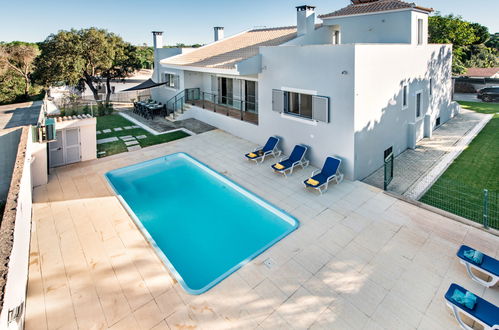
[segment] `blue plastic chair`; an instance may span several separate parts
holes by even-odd
[[[315,170],[312,174],[310,178],[304,181],[304,185],[308,188],[312,188],[318,190],[321,194],[328,189],[329,181],[335,180],[338,185],[343,179],[343,174],[339,170],[341,164],[341,160],[333,157],[327,157],[323,166],[322,169]],[[318,182],[317,184],[308,182],[310,180],[314,180]]]
[[[460,312],[480,324],[486,329],[499,329],[499,308],[496,306],[480,297],[476,296],[476,302],[473,308],[473,310],[453,300],[452,297],[456,289],[464,293],[468,290],[454,283],[452,283],[445,295],[445,297],[447,304],[452,310],[457,321],[462,328],[466,330],[470,330],[474,329],[464,323],[460,316]]]
[[[254,162],[258,163],[258,161],[262,162],[266,159],[264,158],[271,155],[277,157],[281,155],[281,151],[277,147],[280,141],[280,138],[275,136],[271,136],[263,147],[260,146],[256,148],[253,152],[245,154],[245,157],[249,160],[256,161]],[[256,156],[251,157],[251,154],[255,154]]]
[[[476,250],[466,245],[462,245],[458,251],[457,255],[460,259],[460,261],[466,268],[468,275],[475,281],[482,285],[487,287],[491,287],[498,283],[499,279],[499,261],[483,253],[483,258],[481,263],[479,264],[468,258],[464,254],[465,251]],[[479,278],[472,272],[472,268],[484,274],[488,275],[491,279],[488,281],[483,280]]]
[[[287,176],[287,172],[289,171],[289,174],[292,174],[293,170],[296,166],[300,166],[304,168],[309,165],[309,160],[305,159],[305,155],[309,147],[300,144],[295,146],[290,156],[286,159],[282,158],[278,163],[272,165],[274,172],[281,173]],[[281,168],[276,167],[279,163],[283,167]]]

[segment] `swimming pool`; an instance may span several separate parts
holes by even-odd
[[[299,223],[294,217],[277,208],[185,153],[178,153],[107,172],[106,177],[130,215],[166,265],[189,294],[200,294],[208,290],[233,272],[280,240],[298,227]]]

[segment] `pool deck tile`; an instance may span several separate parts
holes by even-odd
[[[287,179],[276,175],[269,169],[272,159],[258,166],[246,161],[241,156],[255,145],[219,130],[215,130],[195,136],[122,154],[54,169],[48,184],[34,189],[33,214],[25,329],[89,328],[104,329],[177,329],[188,328],[337,329],[458,329],[457,324],[442,297],[451,282],[455,282],[499,305],[496,289],[485,289],[468,278],[464,268],[454,256],[459,244],[469,244],[495,257],[499,257],[499,237],[454,221],[389,196],[382,191],[360,182],[345,181],[339,185],[334,185],[322,196],[305,190],[301,183],[314,168],[299,170]],[[298,229],[204,294],[197,296],[188,295],[174,279],[132,221],[103,176],[107,171],[179,151],[186,152],[298,218],[301,223]]]

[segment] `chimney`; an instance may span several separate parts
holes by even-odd
[[[162,38],[163,31],[152,31],[153,37],[153,48],[155,49],[159,48],[163,48],[163,36]]]
[[[297,11],[297,35],[299,36],[304,35],[311,32],[315,30],[315,7],[313,6],[304,5],[296,7]]]
[[[214,40],[215,42],[220,40],[224,39],[224,27],[214,27]]]

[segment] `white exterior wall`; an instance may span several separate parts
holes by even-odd
[[[155,101],[160,102],[164,104],[177,94],[184,90],[187,87],[184,87],[184,70],[177,69],[164,67],[164,66],[160,64],[157,70],[159,79],[158,82],[165,82],[165,74],[168,73],[172,74],[179,75],[179,84],[178,89],[168,87],[164,85],[156,87],[151,89],[151,96]]]
[[[411,24],[408,24],[413,18],[412,10],[404,10],[402,11],[383,12],[374,14],[340,17],[336,18],[324,19],[324,25],[339,26],[341,33],[341,44],[362,43],[411,43],[413,39]],[[425,13],[421,15],[427,16]],[[416,21],[416,29],[417,27],[417,19]]]
[[[281,146],[286,154],[290,153],[294,145],[302,143],[311,146],[307,156],[315,166],[322,166],[325,158],[330,155],[342,157],[342,169],[348,179],[353,177],[354,138],[353,134],[354,68],[354,45],[312,45],[310,46],[289,46],[267,47],[261,48],[263,70],[259,77],[259,134],[250,140],[263,144],[270,135],[277,135],[283,138]],[[330,123],[316,122],[310,120],[302,119],[272,111],[272,89],[302,90],[307,93],[330,97]],[[344,70],[348,74],[341,74]]]
[[[48,183],[47,154],[47,149],[48,143],[32,143],[31,148],[31,155],[32,159],[31,168],[31,174],[33,182],[32,181],[33,188]]]
[[[28,270],[30,239],[31,225],[32,193],[31,173],[30,169],[31,153],[31,129],[27,128],[28,132],[26,151],[21,180],[20,178],[19,194],[17,198],[16,215],[14,230],[13,244],[8,266],[8,272],[6,281],[4,301],[2,310],[0,314],[0,329],[10,330],[11,329],[22,329],[25,315],[24,308],[21,316],[18,321],[14,320],[8,324],[8,311],[20,305],[24,305],[25,301],[28,277]]]
[[[414,146],[417,141],[425,136],[425,115],[429,116],[426,121],[427,131],[431,132],[435,127],[435,120],[439,115],[443,124],[454,115],[457,108],[451,100],[451,72],[452,50],[450,45],[428,45],[424,46],[408,45],[369,45],[356,45],[355,58],[356,73],[355,86],[355,179],[362,179],[383,165],[383,151],[393,145],[393,152],[397,155],[406,149]],[[416,119],[416,95],[417,91],[422,91],[422,112],[420,117]],[[408,84],[408,107],[403,109],[402,102],[403,84]],[[433,95],[429,95],[429,78],[433,78]]]
[[[332,44],[333,40],[333,32],[334,28],[331,26],[323,26],[297,38],[290,40],[282,46],[295,45],[305,45],[326,44]]]

